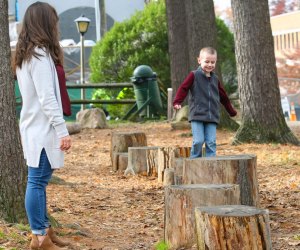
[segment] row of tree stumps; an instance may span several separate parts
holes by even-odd
[[[127,174],[139,174],[147,176],[156,176],[159,182],[163,182],[165,186],[165,223],[164,238],[170,249],[189,249],[196,245],[199,250],[210,249],[218,250],[229,249],[239,250],[272,249],[271,242],[268,210],[259,208],[259,198],[256,168],[256,156],[250,155],[218,156],[219,157],[190,159],[189,154],[190,148],[184,147],[147,147],[147,142],[145,134],[141,132],[127,133],[112,133],[111,148],[111,157],[114,170]]]

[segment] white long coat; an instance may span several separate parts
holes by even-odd
[[[40,48],[34,50],[41,55],[37,58],[33,57],[30,61],[23,63],[21,68],[17,68],[16,72],[19,86],[22,98],[22,108],[20,116],[20,129],[24,156],[29,167],[38,167],[41,152],[44,147],[52,169],[61,168],[64,164],[64,153],[60,149],[60,138],[68,135],[68,132],[63,115],[59,84],[56,69],[54,63],[50,55]]]

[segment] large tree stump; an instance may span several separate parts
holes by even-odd
[[[233,156],[206,157],[193,159],[185,159],[183,166],[183,184],[209,184],[207,183],[217,184],[228,183],[240,185],[241,204],[244,205],[255,206],[259,207],[259,196],[257,175],[256,166],[256,161],[257,159],[255,155],[237,155]]]
[[[147,146],[147,142],[145,133],[141,132],[113,132],[111,138],[111,146],[110,155],[112,163],[112,166],[114,166],[114,168],[119,169],[118,164],[119,163],[115,162],[119,158],[113,154],[117,153],[121,153],[128,152],[128,148],[131,147]]]
[[[157,158],[159,147],[129,147],[128,152],[128,163],[127,168],[125,172],[125,175],[130,174],[140,174],[146,176],[157,176]]]
[[[240,204],[239,196],[240,197],[238,185],[231,184],[213,185],[215,184],[201,185],[196,184],[194,185],[178,185],[170,186],[165,188],[165,230],[164,232],[165,240],[172,249],[176,249],[182,247],[188,248],[196,244],[195,225],[195,207],[203,206],[220,205]]]
[[[226,250],[230,249],[235,250],[267,250],[272,249],[271,242],[268,210],[247,206],[236,205],[232,206],[221,206],[201,207],[195,208],[196,226],[198,250]]]
[[[173,167],[175,158],[182,157],[189,157],[190,153],[190,147],[161,147],[158,152],[158,181],[162,183],[163,183],[164,179],[164,170],[167,168],[171,168]]]

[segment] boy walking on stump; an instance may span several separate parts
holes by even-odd
[[[190,158],[202,157],[202,147],[205,142],[206,156],[209,157],[216,156],[216,127],[219,122],[220,112],[220,101],[230,116],[235,116],[237,112],[232,106],[223,86],[221,84],[213,70],[215,69],[217,58],[217,53],[215,49],[211,47],[206,47],[201,49],[198,59],[199,67],[197,70],[190,72],[177,91],[175,98],[173,102],[173,107],[177,110],[181,108],[181,104],[189,93],[189,97],[188,101],[189,107],[189,122],[191,122],[193,141]]]

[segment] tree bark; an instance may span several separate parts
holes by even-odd
[[[225,184],[221,185],[214,185],[210,184],[206,185],[198,185],[175,185],[166,187],[165,192],[165,241],[171,249],[188,248],[193,246],[196,242],[194,211],[196,207],[202,206],[223,205],[233,205],[240,204],[239,197],[239,189],[238,185]]]
[[[274,55],[274,47],[267,0],[251,0],[247,1],[231,0],[233,14],[237,69],[242,118],[240,127],[235,136],[234,143],[252,142],[263,143],[273,142],[282,143],[290,143],[299,145],[299,141],[293,134],[286,124],[281,106],[279,88]]]
[[[185,159],[183,166],[183,184],[225,184],[223,183],[238,184],[240,187],[240,199],[242,205],[259,206],[259,195],[256,165],[257,158],[253,155],[238,155],[234,156],[229,156],[207,157],[192,159]]]
[[[182,184],[183,170],[183,164],[184,158],[182,157],[178,158],[175,158],[173,161],[172,166],[174,169],[174,177],[175,185],[180,185]]]
[[[179,0],[166,0],[167,17],[168,31],[168,39],[170,60],[171,80],[171,84],[173,91],[173,96],[175,96],[176,92],[180,85],[188,74],[190,69],[189,66],[189,57],[187,37],[187,28],[185,8],[185,1]]]
[[[190,147],[161,147],[158,151],[157,161],[158,165],[158,182],[164,183],[164,173],[165,169],[169,168],[173,168],[174,160],[175,158],[180,157],[188,157],[190,154]]]
[[[10,222],[26,222],[26,216],[24,202],[26,183],[27,169],[24,161],[16,114],[14,83],[11,67],[11,53],[9,40],[8,19],[8,1],[2,0],[0,2],[0,56],[0,111],[0,140],[1,144],[0,149],[0,217]]]
[[[189,60],[189,71],[194,70],[199,67],[197,60],[201,48],[210,46],[211,47],[217,48],[217,31],[216,27],[215,18],[214,5],[213,0],[190,0],[188,1],[182,1],[185,2],[186,23],[188,48]]]
[[[174,185],[174,172],[175,172],[173,168],[167,168],[169,169],[165,169],[164,174],[164,180],[163,185],[166,186]]]
[[[216,250],[239,249],[250,250],[254,249],[261,250],[268,250],[272,249],[270,233],[269,218],[268,210],[255,208],[250,206],[232,205],[228,205],[226,206],[221,206],[199,207],[195,209],[196,225],[198,250]]]
[[[126,170],[128,163],[128,153],[124,152],[119,152],[117,153],[113,153],[112,167],[113,171],[124,172]]]
[[[157,176],[158,163],[157,158],[159,147],[130,147],[128,150],[128,163],[127,168],[124,175],[129,174],[138,174],[146,176]]]

